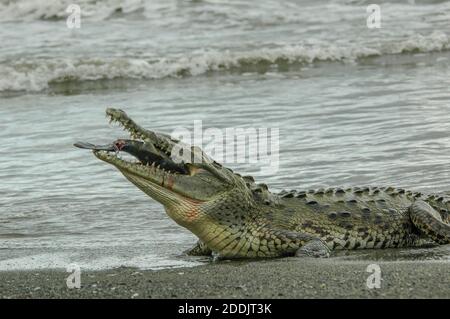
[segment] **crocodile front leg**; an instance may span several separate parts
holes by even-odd
[[[200,239],[194,246],[186,251],[184,252],[188,255],[193,256],[210,256],[213,254],[212,253],[211,249],[208,248],[206,244],[204,244]]]
[[[433,208],[429,204],[422,200],[418,200],[411,205],[410,212],[410,216],[411,220],[416,227],[424,234],[430,238],[437,243],[442,244],[450,244],[450,225],[446,224],[442,219],[440,214]]]
[[[238,228],[234,229],[230,228],[219,228],[218,231],[210,234],[211,238],[208,242],[208,237],[202,238],[214,252],[217,258],[223,259],[234,258],[255,258],[257,257],[264,258],[290,256],[328,257],[329,253],[328,247],[317,237],[304,233],[282,229],[278,227],[259,221],[259,224],[249,224],[242,228]]]

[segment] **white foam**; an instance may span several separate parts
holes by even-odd
[[[386,53],[396,54],[400,53],[415,52],[421,52],[425,53],[445,50],[450,48],[449,38],[445,32],[435,31],[427,36],[416,34],[405,40],[397,43],[393,43],[385,49]]]
[[[132,267],[140,269],[155,269],[181,267],[190,267],[202,264],[201,262],[167,258],[167,256],[160,256],[153,254],[139,255],[132,257],[128,257],[117,255],[101,256],[97,258],[93,258],[82,253],[75,252],[71,253],[63,252],[57,252],[55,253],[44,253],[0,260],[0,271],[27,270],[50,269],[65,269],[71,264],[76,264],[83,270],[100,270],[117,268],[122,267]]]
[[[99,80],[123,78],[128,79],[159,79],[169,77],[179,77],[183,75],[197,76],[212,71],[218,71],[251,66],[262,62],[267,64],[290,63],[309,63],[317,61],[354,61],[364,57],[413,52],[432,52],[450,49],[449,37],[444,33],[436,31],[428,35],[415,35],[402,41],[382,45],[378,47],[342,46],[320,46],[286,45],[274,48],[263,48],[241,52],[204,50],[193,52],[189,55],[174,57],[164,57],[151,61],[145,59],[115,58],[89,58],[67,59],[60,58],[33,60],[18,59],[0,64],[0,91],[38,91],[45,90],[52,82],[64,82],[68,80]]]
[[[85,18],[89,17],[96,20],[104,20],[108,18],[115,12],[119,10],[125,13],[129,13],[144,8],[144,2],[140,0],[107,0],[103,1],[89,0],[79,0],[75,1],[71,0],[22,0],[18,1],[12,1],[0,2],[0,21],[29,21],[36,20],[59,19],[65,19],[69,14],[65,11],[70,4],[77,4],[82,8],[81,12],[81,16]]]

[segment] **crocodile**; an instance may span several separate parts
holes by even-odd
[[[333,187],[310,190],[293,190],[274,193],[263,183],[256,183],[253,177],[239,174],[213,160],[198,147],[184,144],[168,135],[145,129],[139,125],[120,109],[108,108],[105,112],[112,122],[118,123],[130,134],[130,138],[117,140],[103,147],[87,143],[77,143],[78,147],[91,149],[97,158],[114,166],[132,183],[153,199],[162,204],[168,216],[181,226],[193,233],[198,239],[197,244],[186,253],[193,255],[210,255],[223,258],[262,258],[287,256],[328,257],[333,250],[375,249],[450,244],[450,197],[438,194],[429,194],[392,187]],[[120,152],[131,154],[132,160],[122,158]]]

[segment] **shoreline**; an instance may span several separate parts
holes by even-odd
[[[81,271],[81,289],[67,287],[66,280],[70,273],[63,270],[7,271],[0,272],[0,298],[172,298],[176,299],[205,298],[446,298],[450,298],[450,265],[448,261],[386,261],[354,260],[299,258],[294,257],[271,260],[247,261],[225,261],[192,267],[152,270],[141,270],[133,268],[120,268],[97,271]],[[372,274],[366,270],[369,264],[376,264],[380,266],[381,274],[381,287],[370,289],[366,286],[367,278]]]

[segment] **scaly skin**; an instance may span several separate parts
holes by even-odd
[[[284,191],[278,194],[271,193],[265,184],[256,184],[251,176],[241,176],[215,162],[196,147],[191,148],[165,135],[142,129],[121,110],[107,108],[107,116],[124,126],[134,140],[117,140],[110,148],[127,152],[141,161],[137,164],[122,160],[117,155],[107,151],[94,150],[94,154],[100,159],[115,166],[133,183],[152,198],[163,204],[168,215],[176,222],[189,230],[200,239],[199,244],[191,250],[189,254],[204,255],[213,253],[226,258],[280,257],[290,255],[324,257],[329,255],[330,250],[400,247],[450,243],[449,209],[450,199],[439,195],[428,195],[390,187],[334,188],[304,191]],[[181,145],[197,160],[191,163],[181,162],[181,154],[174,151]]]

